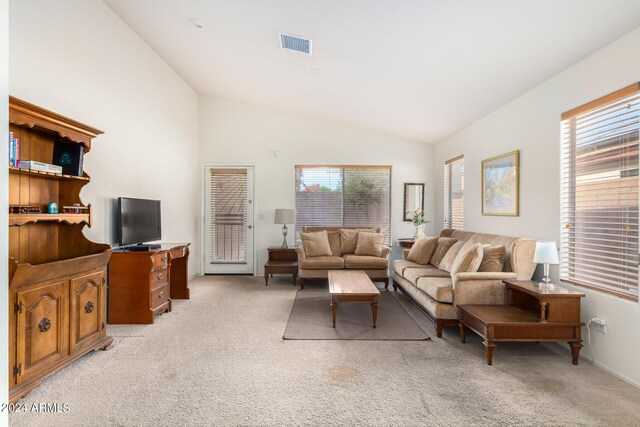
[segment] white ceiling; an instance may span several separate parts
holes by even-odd
[[[492,111],[640,25],[640,0],[239,0],[104,0],[107,4],[199,93],[233,99],[400,136],[434,144]],[[313,38],[313,56],[285,51],[279,48],[278,31]],[[190,23],[195,20],[205,25],[200,31]]]

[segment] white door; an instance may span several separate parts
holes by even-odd
[[[253,167],[205,167],[205,174],[205,247],[205,263],[204,270],[205,274],[254,274],[253,256],[254,250],[253,216],[254,212],[253,181]]]

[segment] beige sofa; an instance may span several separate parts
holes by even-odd
[[[352,227],[304,227],[302,232],[316,232],[326,230],[329,234],[332,256],[307,257],[302,246],[295,247],[298,255],[299,273],[301,289],[304,289],[304,284],[305,280],[321,279],[327,279],[329,270],[339,270],[346,269],[363,270],[373,282],[383,282],[385,285],[385,290],[389,285],[389,259],[392,249],[385,246],[380,257],[358,255],[342,253],[339,229],[356,229],[376,232],[380,232],[380,228]]]
[[[423,265],[406,259],[409,250],[404,251],[404,259],[393,261],[393,277],[392,281],[394,290],[400,287],[435,323],[437,336],[441,337],[444,326],[457,326],[457,304],[475,304],[500,305],[505,303],[505,287],[501,280],[509,279],[530,280],[536,267],[533,259],[535,248],[535,240],[478,233],[449,229],[444,229],[439,237],[450,237],[462,242],[471,240],[477,243],[505,246],[504,269],[500,272],[469,272],[457,273],[454,278],[447,272],[431,265]]]

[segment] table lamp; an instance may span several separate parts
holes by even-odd
[[[287,224],[295,224],[295,209],[276,209],[275,213],[274,224],[283,224],[282,232],[283,238],[282,248],[288,248],[287,240],[287,236],[288,232]]]
[[[556,265],[559,264],[559,260],[557,248],[555,241],[538,241],[537,240],[535,250],[533,262],[540,264],[544,264],[544,274],[543,283],[540,283],[540,285],[550,285],[549,270],[549,265],[552,264]]]

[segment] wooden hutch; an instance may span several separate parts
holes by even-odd
[[[109,348],[113,340],[106,335],[106,270],[111,254],[110,245],[90,242],[83,234],[83,227],[92,225],[91,206],[85,207],[80,198],[80,190],[91,180],[85,172],[80,177],[9,167],[9,205],[40,207],[41,213],[9,213],[9,375],[10,401],[14,402],[27,394],[46,377],[90,351]],[[52,163],[55,141],[81,145],[85,155],[91,148],[92,139],[104,132],[10,96],[9,105],[10,130],[20,143],[19,159]],[[81,213],[62,213],[62,206],[81,205]],[[47,204],[56,202],[60,208],[60,214],[47,214]]]

